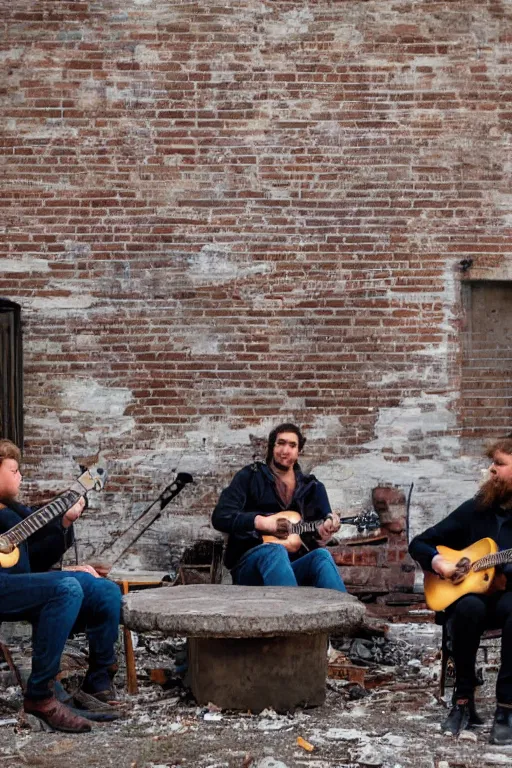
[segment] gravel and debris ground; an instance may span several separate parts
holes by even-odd
[[[281,715],[269,709],[258,714],[220,711],[214,706],[198,708],[179,677],[185,656],[183,641],[141,635],[136,651],[140,690],[135,697],[120,693],[127,714],[117,722],[95,725],[91,734],[73,735],[42,732],[31,718],[29,724],[18,710],[20,699],[15,686],[6,687],[7,673],[0,677],[0,767],[83,768],[268,768],[378,768],[482,768],[512,764],[512,747],[489,746],[488,739],[494,706],[493,687],[499,647],[492,649],[484,668],[485,683],[479,691],[478,708],[487,721],[484,727],[467,732],[457,739],[442,734],[439,725],[448,710],[439,696],[439,628],[431,626],[427,633],[423,626],[419,644],[410,641],[416,634],[413,626],[393,627],[393,640],[378,639],[354,644],[354,640],[336,646],[353,662],[362,663],[358,655],[365,655],[369,678],[387,680],[368,690],[346,680],[328,679],[325,705]],[[150,682],[149,670],[156,668],[165,669],[165,685]]]

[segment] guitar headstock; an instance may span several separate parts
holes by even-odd
[[[377,513],[372,509],[368,509],[354,517],[341,519],[342,524],[347,522],[351,525],[356,525],[359,533],[363,533],[365,531],[376,531],[380,526],[380,518]]]
[[[87,469],[81,466],[81,470],[85,470],[76,481],[87,491],[93,490],[98,491],[103,490],[108,478],[108,473],[106,468],[99,464],[95,464]]]

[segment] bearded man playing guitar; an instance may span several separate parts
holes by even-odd
[[[34,529],[33,535],[14,552],[13,565],[0,568],[0,621],[28,620],[32,625],[32,670],[25,690],[24,711],[37,717],[55,730],[76,733],[92,730],[89,720],[75,714],[54,696],[53,681],[59,671],[60,659],[67,639],[73,629],[86,632],[89,640],[89,667],[81,689],[103,702],[112,697],[112,679],[115,668],[115,647],[120,619],[121,593],[118,585],[103,578],[90,566],[75,566],[68,570],[49,570],[74,541],[73,522],[79,518],[85,504],[83,495],[63,514],[37,530],[28,518],[34,512],[16,501],[22,478],[20,471],[21,452],[10,440],[0,440],[0,534],[5,545],[5,534],[28,522]]]
[[[331,510],[325,487],[312,475],[303,475],[297,460],[306,440],[298,427],[284,422],[269,434],[266,463],[256,462],[245,467],[236,474],[228,487],[223,490],[213,513],[212,522],[214,528],[229,535],[224,561],[232,576],[234,584],[250,586],[309,586],[347,591],[331,555],[324,547],[327,542],[340,527],[340,520]],[[297,531],[308,530],[308,535],[299,538]]]
[[[441,729],[456,735],[466,727],[483,723],[475,711],[474,699],[476,658],[481,636],[485,629],[500,627],[502,631],[501,662],[496,685],[497,706],[489,741],[494,744],[512,744],[512,565],[503,565],[498,569],[490,568],[480,582],[473,581],[488,563],[510,563],[512,552],[500,552],[473,562],[469,552],[473,545],[491,541],[491,551],[512,549],[512,434],[491,444],[486,454],[492,461],[489,471],[489,477],[475,497],[465,502],[445,519],[413,539],[409,548],[410,555],[419,562],[425,572],[425,593],[429,604],[429,597],[435,603],[435,587],[438,582],[443,598],[452,588],[455,601],[446,608],[446,617],[452,642],[455,667],[455,685],[452,708]],[[468,594],[463,594],[466,578],[470,590]],[[440,606],[430,605],[437,611]],[[466,552],[454,552],[466,548]]]

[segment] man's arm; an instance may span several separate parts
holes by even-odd
[[[215,529],[227,534],[245,533],[254,530],[254,521],[258,512],[245,512],[250,477],[247,473],[252,470],[244,468],[235,475],[229,486],[222,491],[212,515],[212,524]]]
[[[471,543],[467,541],[469,516],[474,509],[475,501],[472,499],[465,502],[443,520],[417,536],[412,540],[409,546],[409,552],[412,558],[418,562],[424,571],[433,571],[448,579],[453,574],[455,567],[441,556],[438,552],[437,545],[443,545],[459,550]]]
[[[288,532],[288,522],[279,522],[255,511],[246,509],[250,482],[253,471],[250,467],[246,467],[237,473],[228,487],[223,490],[212,515],[212,524],[215,529],[228,534],[234,534],[249,533],[255,531],[286,536]]]
[[[44,572],[52,567],[74,543],[74,532],[72,524],[80,515],[85,505],[85,500],[83,497],[60,518],[55,519],[33,534],[27,541],[31,570],[35,572]]]

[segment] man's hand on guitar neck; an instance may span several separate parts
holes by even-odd
[[[291,527],[289,521],[285,518],[275,518],[274,516],[270,517],[262,515],[257,515],[254,520],[255,531],[256,530],[261,533],[271,534],[279,538],[286,539],[290,533]]]
[[[86,502],[85,497],[81,497],[62,517],[62,525],[66,528],[70,527],[80,516],[85,506]]]
[[[341,524],[340,517],[335,513],[331,513],[318,527],[318,533],[320,537],[321,542],[325,543],[330,540],[333,534],[339,530]]]

